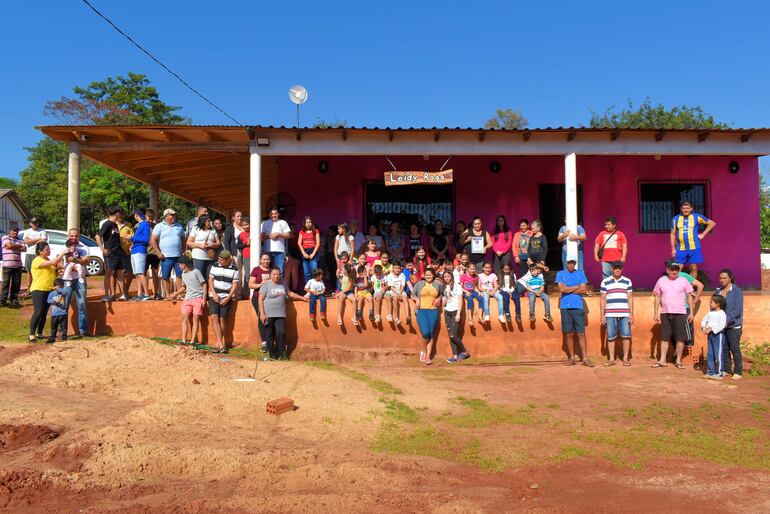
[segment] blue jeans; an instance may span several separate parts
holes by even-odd
[[[611,277],[612,273],[612,267],[610,262],[606,262],[602,261],[601,264],[603,278]]]
[[[88,335],[88,326],[86,306],[87,286],[85,279],[82,283],[78,280],[72,280],[71,285],[64,287],[65,297],[65,309],[68,313],[73,296],[75,296],[78,316],[79,331],[81,335]]]
[[[708,343],[707,357],[708,373],[710,375],[718,375],[723,373],[723,359],[725,339],[724,331],[717,334],[709,333],[707,337]]]
[[[312,274],[318,267],[318,257],[316,256],[311,259],[302,259],[302,263],[304,278],[305,284],[312,278]]]
[[[521,315],[520,295],[515,291],[511,293],[504,291],[499,291],[500,295],[502,296],[503,304],[503,309],[506,314],[510,314],[510,305],[511,299],[514,303],[516,317]]]
[[[498,315],[504,315],[504,301],[500,291],[499,291],[492,296],[496,301],[498,308]],[[487,316],[489,315],[490,307],[490,295],[487,293],[482,293],[482,297],[484,298],[484,315]]]
[[[270,257],[271,261],[271,265],[279,268],[281,273],[282,278],[284,276],[284,272],[285,252],[267,252]]]
[[[479,308],[488,313],[488,297],[482,296],[479,292],[474,290],[470,294],[467,298],[467,305],[469,310],[473,312],[474,306],[474,298],[478,303]]]
[[[614,341],[619,334],[621,339],[631,339],[631,330],[629,322],[629,317],[625,316],[623,317],[606,317],[607,337],[608,341]]]
[[[309,311],[310,315],[315,315],[316,311],[316,301],[320,301],[320,309],[321,313],[326,313],[327,301],[325,295],[316,295],[311,293],[309,300]]]
[[[578,261],[577,266],[578,264],[578,269],[585,271],[584,264],[584,252],[581,250],[579,250],[577,259]],[[562,260],[563,269],[566,269],[567,259],[567,254],[566,250],[562,250],[561,258]]]
[[[537,297],[534,292],[528,292],[529,306],[529,310],[530,316],[534,316],[535,312],[535,304]],[[541,292],[540,297],[543,302],[545,310],[545,314],[550,315],[550,310],[549,297],[545,292]]]

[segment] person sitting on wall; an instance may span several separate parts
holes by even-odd
[[[672,218],[670,237],[671,249],[671,255],[679,263],[683,265],[690,265],[691,273],[694,277],[698,278],[698,267],[703,261],[701,246],[701,240],[717,225],[714,221],[700,214],[693,213],[693,202],[686,200],[680,203],[681,213]],[[699,225],[707,225],[703,232],[699,233]]]

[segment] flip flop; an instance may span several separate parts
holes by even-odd
[[[675,367],[678,369],[687,369],[685,368],[687,367],[682,364],[675,364]]]
[[[667,365],[658,363],[657,362],[650,367],[652,368],[663,368],[667,367]]]
[[[608,361],[604,363],[603,362],[603,366],[610,367],[610,366],[614,366],[616,365],[615,361]]]
[[[632,366],[631,365],[631,363],[629,362],[623,362],[623,366],[628,367]]]

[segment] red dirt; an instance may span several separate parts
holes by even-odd
[[[44,426],[28,425],[16,425],[2,424],[0,427],[0,453],[7,453],[25,447],[42,445],[50,441],[59,437],[60,433],[52,428]]]

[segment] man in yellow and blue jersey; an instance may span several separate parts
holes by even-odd
[[[698,265],[703,262],[703,258],[700,241],[717,225],[714,221],[700,214],[693,213],[693,204],[686,200],[680,203],[681,214],[673,217],[670,235],[672,255],[680,265],[689,265],[693,276],[697,278],[698,274]],[[700,225],[707,225],[703,232],[699,232]]]

